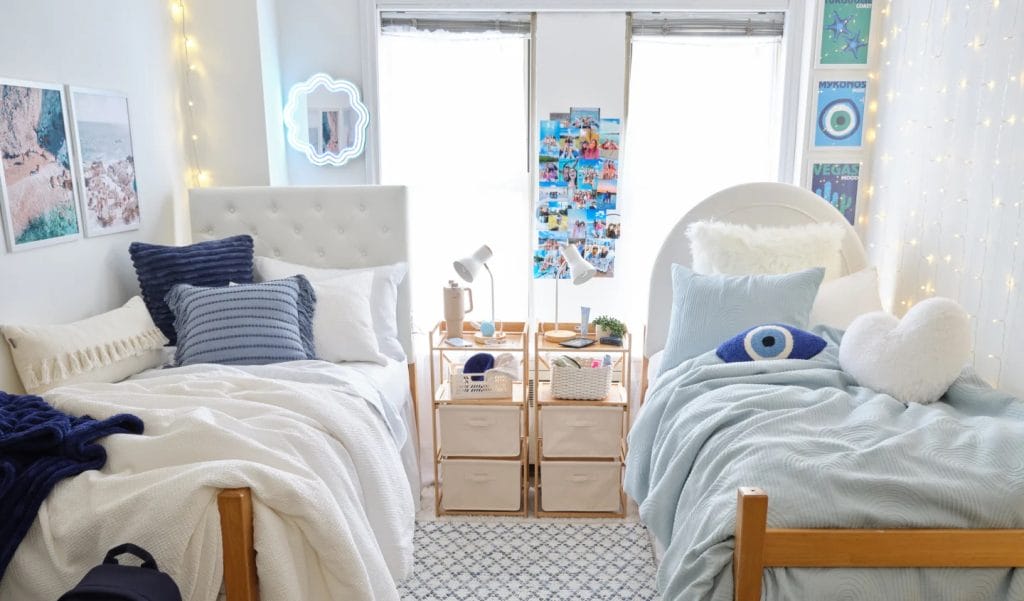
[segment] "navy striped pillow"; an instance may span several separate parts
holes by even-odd
[[[138,279],[143,299],[155,323],[168,339],[170,345],[176,345],[176,334],[173,324],[174,318],[165,301],[165,297],[173,286],[180,284],[189,284],[197,286],[227,286],[230,282],[243,283],[253,283],[253,239],[246,234],[179,247],[166,246],[135,242],[130,245],[129,251]]]
[[[174,325],[179,335],[175,359],[177,364],[214,363],[230,365],[255,365],[316,358],[312,324],[316,299],[312,286],[303,275],[268,282],[221,287],[198,287],[186,284],[175,285],[167,295],[166,302],[175,317]]]

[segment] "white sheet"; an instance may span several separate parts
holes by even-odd
[[[125,411],[142,417],[147,430],[143,436],[117,435],[103,440],[110,456],[104,469],[64,481],[49,496],[0,583],[0,599],[53,599],[75,584],[113,546],[130,540],[147,548],[178,583],[186,600],[212,601],[218,597],[223,576],[216,492],[221,488],[250,487],[254,493],[255,542],[262,600],[397,599],[395,584],[411,570],[414,507],[399,454],[396,422],[379,417],[393,413],[391,404],[360,368],[344,369],[322,362],[295,363],[243,368],[205,365],[147,372],[127,382],[58,388],[47,395],[47,400],[62,410],[101,418]]]

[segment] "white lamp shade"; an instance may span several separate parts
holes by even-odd
[[[453,262],[453,266],[460,278],[469,283],[472,283],[476,275],[488,260],[493,256],[493,252],[486,244],[479,248],[471,255]]]
[[[561,249],[568,265],[571,278],[573,285],[580,285],[586,282],[593,277],[597,271],[595,267],[581,256],[576,246],[572,244],[568,244]]]

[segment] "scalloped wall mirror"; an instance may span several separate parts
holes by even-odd
[[[323,73],[319,73],[292,87],[284,111],[284,119],[288,132],[288,143],[295,149],[304,154],[312,164],[340,166],[363,153],[366,129],[369,122],[369,113],[361,101],[358,88],[350,82],[333,78]]]

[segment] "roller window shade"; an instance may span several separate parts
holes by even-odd
[[[529,35],[531,31],[531,13],[493,12],[472,12],[446,13],[419,11],[402,11],[400,12],[384,12],[381,16],[381,26],[384,33],[391,31],[440,31],[454,33],[481,33],[494,32],[513,35]]]
[[[632,35],[669,37],[678,36],[753,36],[782,37],[784,28],[784,14],[777,12],[759,12],[755,13],[743,12],[715,13],[708,12],[678,13],[661,12],[659,13],[634,13],[632,17]]]

